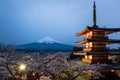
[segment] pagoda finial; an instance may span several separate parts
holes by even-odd
[[[94,25],[93,25],[95,28],[96,24],[96,5],[94,0],[93,11],[93,21]]]

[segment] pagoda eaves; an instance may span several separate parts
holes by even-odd
[[[76,36],[87,36],[85,35],[91,31],[101,31],[99,32],[104,31],[106,35],[109,34],[113,33],[114,32],[120,32],[120,28],[105,28],[95,27],[91,27],[87,26],[84,30],[78,33],[76,33]]]

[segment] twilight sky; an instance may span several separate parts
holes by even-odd
[[[74,44],[74,42],[79,41],[82,39],[75,36],[75,33],[79,32],[84,29],[87,25],[92,26],[93,24],[92,14],[93,8],[93,1],[96,1],[94,0],[0,0],[0,43],[15,44],[21,44],[28,43],[32,42],[37,41],[42,38],[48,36],[53,38],[63,43],[70,44]],[[96,0],[97,10],[97,25],[99,25],[101,27],[119,27],[120,29],[120,0]],[[112,38],[120,38],[117,36],[112,36]]]

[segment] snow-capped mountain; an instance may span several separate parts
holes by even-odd
[[[41,51],[39,50],[46,51],[72,51],[73,47],[72,45],[65,44],[61,43],[56,40],[54,40],[54,39],[49,37],[45,37],[45,38],[38,40],[38,41],[26,44],[24,44],[16,46],[16,49],[21,50],[25,50],[29,51],[27,50],[34,51]]]
[[[38,40],[37,43],[57,43],[59,42],[50,37],[45,37],[45,38]]]

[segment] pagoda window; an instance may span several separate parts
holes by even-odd
[[[90,36],[92,36],[92,31],[90,31]]]
[[[87,33],[86,37],[88,38],[89,37],[89,33]]]
[[[87,57],[89,56],[85,55],[85,59],[89,58]]]
[[[91,30],[90,32],[86,34],[87,39],[88,38],[92,36],[93,32]]]
[[[94,46],[93,45],[92,42],[88,42],[90,43],[86,43],[86,48],[90,48]]]
[[[92,42],[89,43],[90,47],[94,46],[92,44]]]
[[[91,56],[90,54],[89,59],[92,60],[92,55]]]
[[[87,44],[86,42],[86,48],[90,47],[89,46],[88,42]]]

